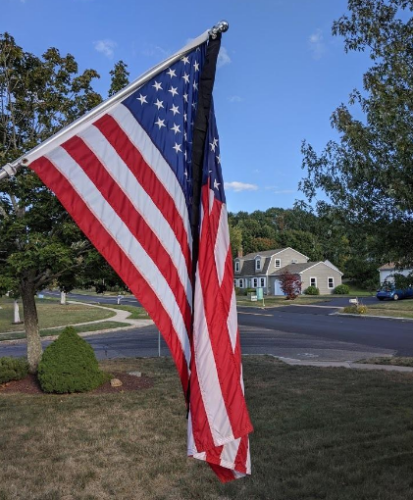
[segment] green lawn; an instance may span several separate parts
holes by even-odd
[[[409,318],[413,318],[413,299],[403,299],[405,300],[393,301],[379,301],[375,304],[368,306],[368,314],[383,316],[404,317]]]
[[[269,296],[264,298],[265,303],[265,307],[279,307],[286,306],[292,304],[318,304],[327,303],[331,300],[332,296],[310,296],[302,295],[293,300],[288,300],[283,296]],[[260,307],[264,306],[262,300],[257,301],[253,302],[246,296],[237,296],[237,305],[244,307],[245,306]]]
[[[150,390],[117,394],[54,396],[0,395],[0,499],[67,500],[179,500],[316,500],[411,500],[413,496],[413,375],[409,374],[287,366],[272,358],[247,356],[244,361],[246,394],[255,430],[251,440],[253,476],[222,486],[206,465],[186,458],[186,429],[185,406],[175,369],[168,358],[106,361],[102,365],[108,372],[138,370],[153,378],[154,385]]]
[[[87,306],[80,304],[74,304],[60,305],[58,301],[38,300],[37,305],[39,320],[39,325],[41,329],[85,322],[99,320],[104,320],[114,316],[113,312],[108,310]],[[8,299],[0,299],[0,305],[3,309],[0,309],[0,333],[7,332],[19,331],[24,329],[24,325],[12,325],[13,317],[13,302]],[[23,321],[23,309],[20,303],[20,312],[21,318]]]

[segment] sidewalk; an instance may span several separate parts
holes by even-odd
[[[291,366],[312,366],[322,368],[330,367],[337,368],[342,368],[364,370],[376,370],[393,371],[409,373],[413,373],[413,367],[409,367],[389,365],[370,364],[366,364],[347,362],[332,362],[303,361],[290,358],[286,358],[275,356],[274,357],[287,364]]]
[[[126,323],[130,326],[119,326],[119,328],[114,328],[98,330],[87,332],[79,333],[80,336],[91,336],[109,332],[114,332],[122,330],[128,330],[136,328],[141,328],[146,326],[153,325],[153,321],[150,319],[131,319],[127,318],[132,314],[128,311],[115,309],[108,307],[103,307],[99,305],[92,304],[74,301],[68,301],[68,303],[77,304],[82,304],[83,306],[92,307],[113,311],[115,314],[114,316],[103,320],[102,319],[70,325],[76,327],[93,324],[103,323],[109,321],[122,323]],[[17,344],[26,343],[26,339],[3,340],[0,340],[0,344]],[[59,336],[55,335],[50,336],[42,336],[42,340],[54,340]],[[42,331],[52,330],[56,330],[56,328],[63,328],[68,325],[62,325],[58,327],[43,328]],[[7,334],[26,333],[23,329],[22,331],[4,332],[1,334]]]

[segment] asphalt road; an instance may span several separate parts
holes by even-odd
[[[358,359],[379,355],[392,354],[407,356],[413,356],[413,322],[396,320],[334,315],[338,308],[348,303],[348,299],[334,298],[331,302],[310,306],[290,306],[266,309],[254,308],[239,308],[239,321],[243,354],[269,354],[286,358],[322,361],[354,361]],[[158,332],[154,326],[133,330],[95,335],[91,335],[86,338],[94,348],[98,358],[134,357],[139,356],[155,356],[159,355]],[[3,344],[0,348],[0,356],[10,355],[17,356],[25,354],[25,345]],[[69,299],[84,300],[88,299],[92,302],[116,303],[116,297],[87,297],[83,295],[75,296],[69,293]],[[165,343],[161,340],[160,351],[161,356],[169,354]],[[376,298],[365,298],[364,303],[374,302]],[[127,303],[137,305],[137,301],[130,298]]]

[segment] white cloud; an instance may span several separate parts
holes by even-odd
[[[319,28],[317,31],[310,35],[308,42],[309,46],[309,49],[312,53],[313,58],[316,59],[320,59],[326,51],[326,48],[323,37],[322,32]]]
[[[234,191],[235,192],[250,191],[254,191],[258,190],[258,186],[253,184],[244,183],[236,181],[232,181],[234,182],[226,182],[225,185],[225,189]]]
[[[228,101],[232,103],[237,102],[241,102],[245,100],[241,97],[237,95],[233,95],[233,96],[228,97]]]
[[[274,191],[274,194],[290,194],[298,192],[295,190],[290,190],[286,189],[287,190],[280,190]]]
[[[113,58],[114,53],[114,49],[117,47],[117,43],[112,40],[108,39],[104,39],[104,40],[95,41],[94,44],[95,50],[101,53],[107,57],[109,58]]]
[[[141,52],[144,56],[151,57],[158,55],[165,57],[170,55],[170,51],[160,46],[153,44],[145,44],[145,45]]]
[[[220,51],[218,56],[217,67],[221,67],[230,63],[231,63],[231,59],[225,47],[221,46]]]

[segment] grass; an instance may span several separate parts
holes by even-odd
[[[406,357],[390,356],[388,357],[376,357],[365,359],[357,361],[357,363],[367,364],[388,365],[396,366],[413,367],[413,357]]]
[[[383,316],[387,316],[413,318],[413,299],[403,299],[405,300],[393,301],[385,301],[379,302],[379,301],[375,304],[368,306],[368,314]]]
[[[59,302],[40,299],[37,302],[37,306],[39,321],[39,327],[41,329],[98,320],[104,320],[114,316],[114,312],[87,306],[80,304],[74,304],[60,305]],[[13,302],[8,299],[0,299],[1,310],[0,308],[0,333],[5,332],[21,331],[24,327],[22,324],[18,325],[12,325],[13,315]],[[20,312],[21,318],[23,321],[23,308],[20,306]]]
[[[275,296],[265,297],[264,301],[266,307],[281,307],[286,306],[292,304],[315,304],[325,302],[329,302],[332,297],[330,296],[309,296],[301,295],[292,301],[287,299],[283,296]],[[262,300],[251,302],[247,296],[237,296],[237,306],[248,307],[248,306],[255,307],[262,307]]]
[[[45,396],[0,395],[0,499],[65,500],[179,500],[271,500],[355,500],[411,500],[413,494],[413,375],[393,372],[365,372],[353,370],[287,366],[270,357],[247,357],[244,361],[246,394],[255,430],[251,440],[253,476],[222,486],[206,465],[186,458],[186,432],[185,405],[176,373],[171,361],[166,358],[107,361],[101,365],[110,372],[137,370],[154,378],[154,388],[140,392],[96,395]]]
[[[125,323],[112,321],[102,321],[102,322],[91,324],[74,327],[78,333],[96,332],[94,331],[106,330],[124,327],[128,327],[131,325],[129,323]],[[0,341],[7,340],[13,340],[25,338],[27,334],[20,332],[14,333],[0,333]],[[44,330],[40,330],[40,336],[42,337],[55,336],[59,335],[62,331],[64,327],[63,327]]]

